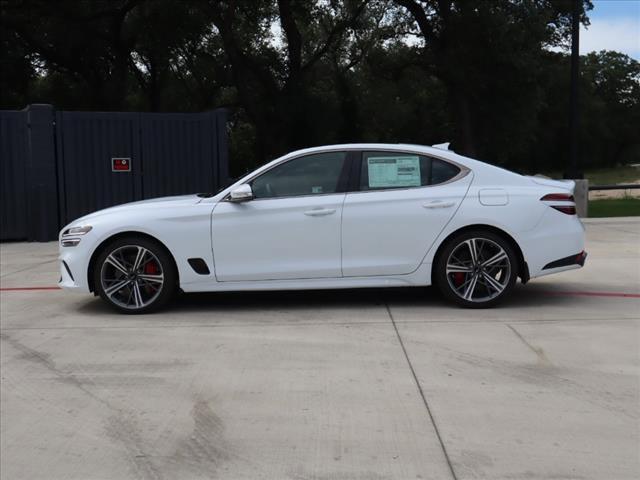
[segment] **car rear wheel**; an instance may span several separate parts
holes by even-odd
[[[518,265],[516,255],[508,241],[493,232],[479,230],[466,232],[448,241],[437,260],[435,275],[437,285],[445,297],[464,307],[477,308],[484,308],[494,306],[507,296],[515,283],[518,273]]]
[[[118,239],[108,245],[98,257],[94,270],[94,285],[101,298],[118,311],[129,314],[149,313],[163,307],[173,296],[177,287],[177,272],[172,259],[166,250],[156,242],[142,237],[127,237]]]

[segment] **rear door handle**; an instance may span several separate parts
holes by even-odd
[[[304,212],[305,215],[310,216],[322,216],[329,215],[335,213],[336,209],[324,208],[315,208],[317,209],[308,210]]]
[[[428,209],[447,208],[451,207],[455,205],[455,202],[450,201],[448,202],[438,200],[434,201],[428,202],[427,203],[423,203],[423,207]]]

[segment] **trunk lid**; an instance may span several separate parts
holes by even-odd
[[[557,188],[569,191],[573,194],[575,187],[575,182],[572,180],[554,180],[547,177],[539,176],[525,176],[529,179],[535,183],[544,186]]]

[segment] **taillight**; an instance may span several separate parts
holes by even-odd
[[[575,201],[573,195],[569,194],[559,193],[554,193],[550,194],[547,194],[539,200],[544,201],[568,201],[573,202]]]
[[[576,210],[575,206],[559,206],[551,205],[551,207],[563,213],[570,215],[574,215],[576,214]]]
[[[559,193],[552,193],[544,196],[540,199],[541,201],[556,202],[575,202],[573,195],[569,194]],[[575,205],[548,205],[552,208],[568,215],[576,215],[576,210]]]

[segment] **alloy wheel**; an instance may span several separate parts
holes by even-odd
[[[446,277],[450,287],[457,296],[466,301],[477,303],[486,302],[499,296],[508,286],[511,275],[511,264],[508,253],[497,243],[486,238],[470,238],[460,243],[451,251],[446,264]]]
[[[153,252],[139,245],[125,245],[112,250],[102,263],[100,275],[101,285],[105,295],[116,305],[125,309],[136,310],[144,308],[154,302],[162,291],[165,278],[161,263]]]

